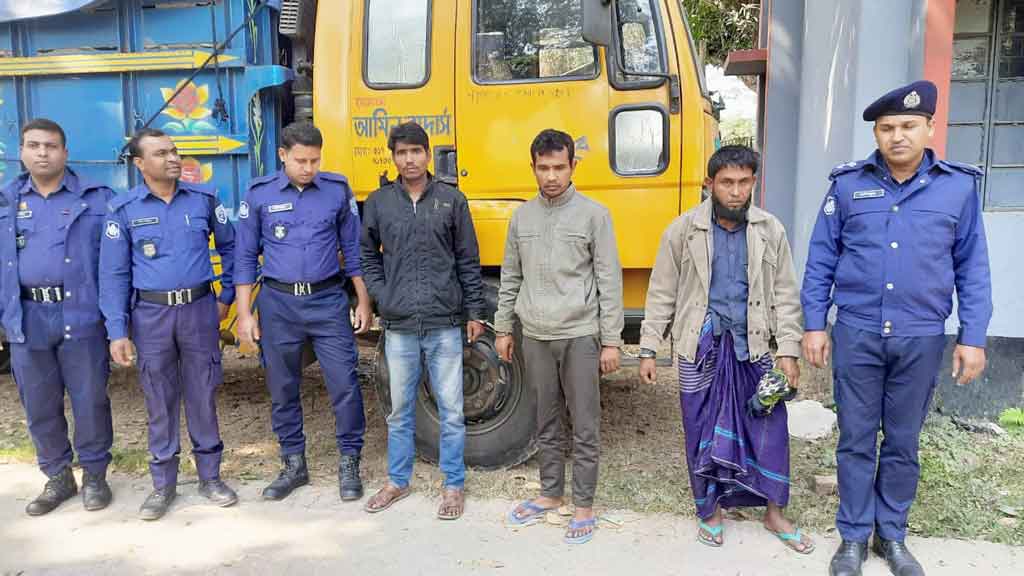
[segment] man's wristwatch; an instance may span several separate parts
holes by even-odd
[[[638,357],[642,359],[648,358],[652,359],[656,358],[656,352],[653,350],[645,348],[641,348]]]

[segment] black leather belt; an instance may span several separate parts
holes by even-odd
[[[137,290],[139,300],[167,306],[179,306],[191,303],[197,301],[211,292],[210,284],[206,283],[191,288],[169,291],[147,291]]]
[[[21,294],[22,298],[36,302],[48,303],[55,302],[63,302],[65,294],[62,286],[25,287],[21,286]]]
[[[281,282],[272,278],[264,277],[263,282],[268,286],[278,291],[298,296],[303,296],[310,295],[341,284],[344,282],[343,277],[336,275],[319,282],[313,283],[304,282],[292,283],[287,283]]]

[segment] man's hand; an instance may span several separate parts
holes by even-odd
[[[245,313],[239,314],[237,318],[238,322],[237,330],[240,340],[244,343],[252,346],[259,342],[261,337],[259,325],[255,318],[250,312],[246,311]]]
[[[495,341],[495,346],[500,359],[506,362],[511,362],[514,349],[513,337],[510,335],[505,335],[501,336],[498,336]]]
[[[356,307],[353,322],[353,326],[355,334],[362,334],[368,332],[372,323],[372,308],[368,301],[360,300],[358,305]]]
[[[485,327],[482,322],[475,320],[467,320],[466,330],[468,342],[471,343],[475,342],[485,331]]]
[[[830,342],[827,333],[823,331],[806,331],[802,340],[802,346],[804,357],[810,364],[818,368],[825,368],[828,364],[828,359],[830,352]]]
[[[115,363],[122,366],[129,367],[132,365],[134,348],[130,338],[121,338],[111,342],[109,347],[111,356]]]
[[[986,363],[986,354],[984,348],[970,346],[958,344],[955,348],[953,353],[952,370],[952,377],[957,380],[958,385],[965,385],[973,381],[981,374],[985,367]]]
[[[796,389],[799,387],[799,383],[800,373],[799,364],[796,358],[790,357],[778,357],[776,360],[776,366],[787,378],[791,388]]]
[[[656,358],[640,358],[639,370],[641,379],[644,384],[654,384],[657,382],[656,363]]]
[[[617,370],[620,366],[620,351],[618,347],[614,346],[603,346],[600,355],[600,368],[602,374],[608,374]]]
[[[219,322],[223,322],[226,318],[230,309],[230,305],[228,305],[218,301],[217,304]]]

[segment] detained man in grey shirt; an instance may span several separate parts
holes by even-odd
[[[577,192],[571,180],[576,163],[572,138],[562,131],[544,130],[535,139],[531,147],[532,166],[540,189],[538,196],[519,207],[513,215],[508,230],[495,323],[498,355],[508,363],[513,355],[513,322],[517,316],[522,328],[522,345],[528,381],[535,387],[537,397],[538,455],[542,488],[540,497],[522,502],[508,514],[508,523],[521,526],[539,521],[548,510],[562,506],[564,493],[564,444],[561,416],[568,408],[573,432],[573,502],[576,510],[565,537],[567,543],[580,544],[591,540],[595,526],[593,502],[598,472],[600,405],[599,374],[618,370],[623,322],[621,269],[610,215],[607,209]]]

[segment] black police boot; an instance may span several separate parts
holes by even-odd
[[[882,539],[876,535],[873,546],[875,553],[885,559],[891,572],[895,576],[926,576],[922,567],[902,541],[895,541]]]
[[[167,487],[155,490],[147,497],[140,509],[139,515],[142,520],[151,521],[160,519],[164,516],[177,496],[176,489],[174,486]]]
[[[360,455],[347,455],[343,454],[340,460],[338,476],[340,496],[342,501],[352,501],[360,499],[363,495],[363,486],[361,481],[359,469],[360,465]]]
[[[199,494],[218,506],[223,507],[228,507],[234,505],[238,500],[237,494],[227,485],[218,478],[210,480],[201,481],[198,490]]]
[[[296,488],[309,484],[309,478],[305,455],[300,453],[281,457],[284,467],[276,479],[264,489],[262,497],[266,500],[282,500],[292,493]]]
[[[38,516],[46,514],[57,508],[60,504],[76,495],[78,488],[70,467],[66,467],[60,472],[50,477],[46,484],[42,493],[26,507],[26,514],[33,516]]]
[[[836,552],[832,557],[829,570],[830,576],[861,576],[862,572],[862,564],[867,556],[867,544],[858,542],[843,540],[840,546]]]
[[[83,505],[86,511],[97,511],[105,508],[112,502],[112,492],[106,480],[105,473],[101,474],[92,474],[87,471],[83,471],[82,494]]]

